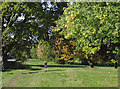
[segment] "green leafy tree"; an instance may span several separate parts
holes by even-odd
[[[53,31],[60,32],[58,33],[64,35],[65,39],[76,39],[76,43],[75,41],[76,46],[76,50],[82,49],[82,50],[84,53],[86,58],[92,60],[93,60],[93,56],[101,50],[103,46],[106,46],[106,48],[105,52],[109,51],[113,53],[113,55],[115,55],[120,54],[119,52],[120,48],[120,27],[120,17],[119,19],[120,13],[120,4],[118,3],[109,3],[105,2],[101,3],[81,2],[78,2],[74,3],[67,8],[64,8],[64,12],[62,16],[60,16],[60,19],[55,22],[57,24]],[[111,45],[113,45],[112,48],[113,49],[110,49]]]
[[[2,35],[3,45],[2,43],[3,62],[4,68],[7,67],[7,53],[11,51],[12,49],[13,48],[17,50],[18,49],[20,48],[18,46],[25,48],[25,47],[30,46],[30,45],[33,41],[32,38],[37,35],[40,31],[38,26],[38,22],[40,23],[43,21],[37,21],[36,23],[36,20],[41,19],[39,18],[43,15],[42,6],[40,3],[22,3],[18,2],[18,3],[17,3],[6,2],[2,3],[2,27],[3,27],[2,31]],[[36,11],[40,10],[39,11],[39,12]],[[20,18],[21,16],[21,20]],[[24,47],[23,45],[24,43]],[[15,46],[16,48],[14,48]]]
[[[30,48],[32,48],[32,44],[37,43],[38,43],[40,39],[48,40],[49,38],[48,29],[49,31],[50,25],[51,24],[53,24],[52,21],[56,20],[58,16],[59,17],[60,14],[55,14],[53,13],[58,13],[58,6],[55,10],[54,7],[49,8],[47,4],[48,3],[41,3],[37,2],[33,3],[34,2],[29,3],[23,2],[3,2],[2,5],[2,39],[3,45],[2,43],[2,48],[3,64],[4,68],[7,68],[7,53],[15,53],[14,51],[21,51],[21,52],[17,52],[20,56],[22,53],[21,49],[21,48],[26,50],[27,51],[25,52],[30,54]],[[62,12],[64,10],[61,10],[61,14]],[[50,23],[48,25],[48,22],[52,22]],[[47,6],[43,5],[46,4]],[[65,6],[66,4],[62,5]],[[55,5],[53,4],[52,4],[53,6]],[[50,14],[50,18],[49,16]],[[13,51],[11,50],[15,50]],[[18,55],[17,53],[16,55]],[[51,9],[52,8],[54,9]],[[44,10],[45,9],[47,10]]]

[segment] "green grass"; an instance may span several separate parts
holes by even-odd
[[[3,72],[2,73],[2,85],[3,87],[7,87],[9,85],[12,87],[117,87],[118,85],[118,70],[113,67],[98,67],[96,65],[94,69],[88,67],[90,66],[80,65],[70,65],[68,64],[64,65],[60,64],[56,64],[51,62],[48,63],[48,67],[47,69],[43,69],[45,68],[41,66],[45,63],[41,61],[36,59],[37,60],[29,60],[25,63],[29,65],[30,66],[26,69],[19,69]]]

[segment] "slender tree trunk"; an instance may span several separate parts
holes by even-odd
[[[117,69],[117,61],[114,66],[115,66],[115,69]]]
[[[91,59],[90,62],[90,67],[93,68],[94,68],[94,65]]]

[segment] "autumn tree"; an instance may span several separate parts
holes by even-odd
[[[64,36],[58,33],[59,34],[55,34],[56,39],[54,43],[54,49],[57,56],[57,59],[58,63],[63,63],[61,64],[68,63],[75,63],[73,62],[77,59],[75,58],[79,58],[82,62],[82,64],[86,64],[88,62],[84,63],[86,62],[82,60],[85,59],[84,55],[81,49],[79,50],[74,49],[76,48],[75,41],[77,39],[65,39]],[[54,28],[53,26],[52,28]]]

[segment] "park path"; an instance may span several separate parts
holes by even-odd
[[[19,76],[15,76],[17,77],[11,81],[10,82],[7,87],[10,87],[16,83],[16,81],[22,77],[22,75],[17,75]],[[26,74],[29,74],[29,72],[26,72]],[[25,62],[24,64],[26,64]],[[31,63],[31,62],[30,61],[30,63]]]
[[[22,75],[17,75],[19,76],[15,76],[17,77],[11,81],[8,85],[7,87],[10,87],[16,83],[16,81],[22,77]],[[29,72],[26,72],[27,75]],[[25,62],[24,64],[26,64]]]
[[[16,76],[16,78],[11,81],[8,85],[7,87],[10,87],[16,83],[16,81],[22,77],[22,75],[18,75],[20,76]],[[47,71],[47,69],[45,69],[39,72],[38,73]],[[26,72],[26,74],[29,74],[29,72]]]
[[[8,85],[7,87],[12,87],[10,86],[14,85],[14,83],[23,75],[18,75],[20,76],[16,76],[16,78],[11,81]]]

